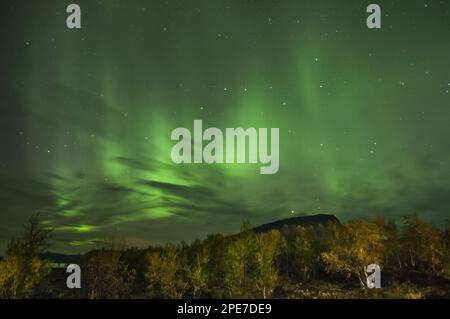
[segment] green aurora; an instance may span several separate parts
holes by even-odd
[[[229,234],[237,231],[243,219],[258,224],[301,214],[332,213],[340,219],[380,216],[397,219],[405,214],[416,213],[440,226],[448,219],[450,204],[450,71],[450,1],[376,1],[382,8],[382,29],[370,30],[365,26],[369,1],[275,1],[225,0],[155,1],[76,1],[82,9],[82,30],[68,30],[65,25],[67,1],[8,1],[2,3],[1,102],[0,191],[0,253],[31,213],[39,212],[47,225],[54,227],[52,250],[64,252],[83,252],[103,238],[118,238],[139,246],[199,238],[218,232]],[[259,175],[259,164],[175,165],[171,160],[171,131],[178,126],[192,128],[194,119],[201,119],[206,127],[280,128],[280,171],[274,175]]]

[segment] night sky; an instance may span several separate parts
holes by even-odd
[[[45,224],[54,228],[50,250],[64,252],[85,252],[101,239],[116,238],[140,246],[200,238],[212,233],[234,233],[246,218],[254,225],[304,214],[329,213],[344,221],[350,218],[382,216],[397,219],[405,214],[416,213],[439,226],[448,220],[450,204],[450,0],[400,1],[264,1],[260,0],[118,1],[8,1],[1,2],[0,105],[0,254],[30,215],[39,211]],[[280,128],[280,169],[276,175],[260,175],[259,164],[176,165],[171,160],[171,131],[179,126],[193,129],[194,119],[202,119],[204,127]],[[82,29],[66,28],[66,5],[78,2],[82,11]],[[370,30],[366,25],[368,3],[378,3],[382,10],[382,29]]]

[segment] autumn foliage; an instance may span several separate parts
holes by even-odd
[[[49,297],[73,298],[277,298],[395,297],[431,297],[438,293],[421,287],[438,287],[440,296],[449,297],[450,251],[450,228],[438,229],[416,216],[408,216],[400,224],[377,217],[374,221],[352,220],[343,225],[336,223],[306,227],[288,227],[262,232],[254,232],[248,223],[244,223],[240,233],[234,236],[212,235],[203,240],[197,240],[191,243],[171,244],[143,249],[107,244],[82,256],[79,261],[84,274],[82,290],[72,292],[56,287]],[[36,291],[52,276],[47,263],[39,257],[49,232],[41,227],[36,219],[31,219],[21,238],[12,241],[5,257],[0,263],[0,297],[7,298],[42,297]],[[365,284],[367,278],[366,267],[370,264],[379,264],[382,270],[385,295],[376,294],[370,295]]]

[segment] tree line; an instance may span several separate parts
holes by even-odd
[[[42,227],[37,216],[33,216],[25,226],[21,235],[10,241],[4,258],[0,263],[0,298],[210,298],[262,298],[285,297],[282,292],[287,285],[305,285],[321,281],[345,284],[350,289],[364,289],[367,277],[366,268],[368,264],[379,264],[383,272],[394,278],[405,278],[410,281],[413,275],[431,282],[437,278],[450,278],[450,227],[438,229],[416,216],[409,216],[400,224],[380,218],[371,221],[361,220],[352,220],[343,225],[333,222],[327,224],[308,227],[291,227],[263,232],[254,232],[248,222],[243,223],[241,232],[235,236],[211,235],[203,240],[196,240],[192,243],[170,244],[139,249],[110,241],[80,257],[78,262],[82,270],[82,289],[68,290],[65,286],[65,271],[59,273],[42,257],[51,231]]]

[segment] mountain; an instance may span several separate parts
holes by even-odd
[[[81,255],[72,255],[57,253],[48,252],[41,255],[41,258],[49,261],[53,263],[64,263],[66,264],[77,263],[81,257]]]
[[[81,255],[72,255],[59,253],[47,252],[40,255],[41,258],[52,263],[62,264],[66,264],[77,263],[81,257]],[[0,261],[4,260],[4,256],[0,256]]]
[[[341,224],[337,217],[333,215],[327,214],[318,214],[316,215],[312,215],[295,217],[279,220],[261,225],[254,228],[252,230],[258,233],[265,232],[272,230],[278,230],[282,231],[285,226],[292,227],[301,226],[306,227],[311,226],[315,227],[321,225],[325,225],[329,223],[335,223],[341,226]],[[67,255],[65,254],[48,252],[41,255],[42,258],[51,262],[56,263],[70,264],[71,263],[77,263],[83,255]],[[2,260],[3,256],[0,256],[0,261]],[[239,234],[230,236],[233,237]]]
[[[315,227],[319,225],[325,225],[329,223],[336,223],[341,225],[340,221],[338,220],[336,216],[332,215],[324,214],[318,214],[316,215],[302,216],[285,219],[279,220],[269,223],[264,224],[254,228],[252,230],[258,233],[273,230],[282,230],[285,226],[294,227],[299,226],[306,227],[311,226]]]

